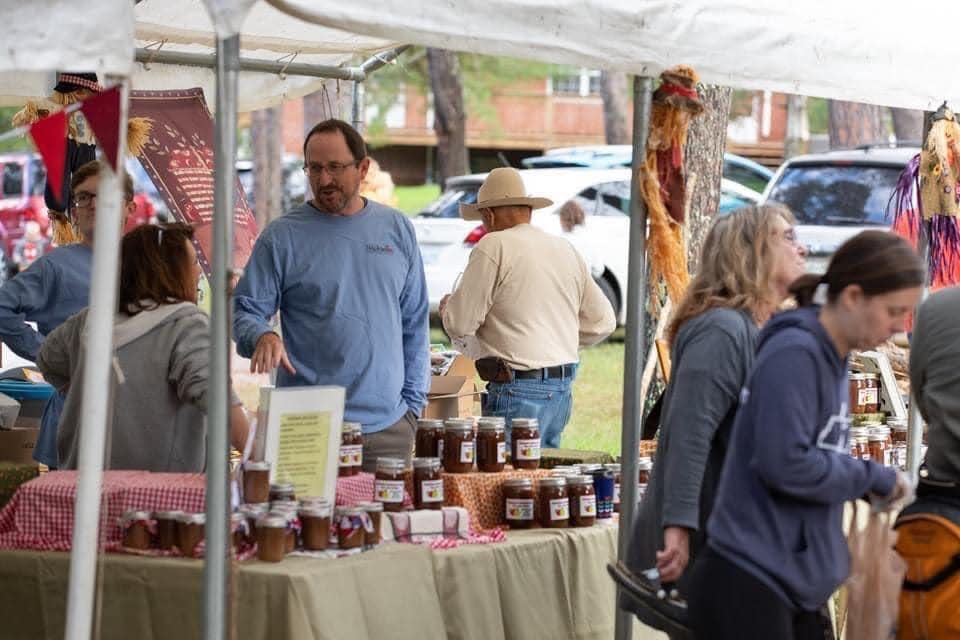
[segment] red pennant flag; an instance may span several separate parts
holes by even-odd
[[[63,185],[63,177],[66,159],[67,147],[67,114],[63,111],[58,111],[45,118],[38,120],[30,126],[29,133],[46,167],[47,175],[47,183],[51,188],[53,194],[59,202],[64,202]]]
[[[114,170],[118,170],[120,101],[121,96],[120,87],[118,86],[88,98],[84,100],[80,109],[91,127],[98,143]]]

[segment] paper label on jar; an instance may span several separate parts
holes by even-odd
[[[402,503],[404,496],[404,481],[384,480],[377,479],[375,482],[375,500],[386,503]]]
[[[362,445],[344,445],[340,447],[339,466],[344,467],[358,466],[361,464],[362,452]]]
[[[642,483],[637,485],[637,500],[638,504],[643,498],[645,493],[648,484]]]
[[[475,443],[472,441],[463,441],[460,445],[460,462],[465,463],[472,464],[474,460],[474,447]]]
[[[859,388],[857,397],[859,405],[872,405],[878,403],[878,390],[875,386],[871,388]]]
[[[421,482],[421,502],[443,502],[444,497],[443,484],[443,480],[425,480]]]
[[[516,441],[517,459],[520,460],[540,460],[541,456],[540,445],[540,439],[520,439]]]
[[[514,499],[506,498],[506,520],[533,520],[534,512],[534,506],[533,499]]]
[[[596,515],[596,495],[585,495],[579,497],[579,513],[581,517],[588,517]]]
[[[506,463],[506,442],[497,442],[497,463]]]
[[[550,520],[562,520],[569,519],[569,500],[566,498],[559,498],[549,500],[550,510]]]
[[[615,483],[614,487],[613,500],[613,504],[616,505],[620,504],[620,495],[621,487],[620,483]]]

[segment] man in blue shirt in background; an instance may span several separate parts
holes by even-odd
[[[266,373],[278,369],[277,386],[338,385],[346,388],[345,420],[363,424],[363,470],[374,471],[377,457],[403,458],[409,467],[417,418],[425,405],[429,382],[429,340],[428,301],[423,265],[412,224],[402,213],[358,195],[370,163],[362,136],[346,122],[330,118],[314,126],[304,142],[304,166],[314,198],[269,224],[260,234],[234,295],[234,334],[240,356],[251,358],[251,373]],[[271,318],[279,310],[283,338],[271,328]]]
[[[70,179],[71,192],[68,199],[71,220],[81,238],[79,243],[59,247],[42,256],[0,288],[0,338],[16,355],[31,361],[35,361],[44,337],[71,316],[88,306],[94,230],[96,222],[96,201],[101,163],[95,160],[79,166]],[[66,390],[57,390],[51,397],[44,410],[40,431],[33,455],[35,460],[53,469],[58,467],[56,439],[58,423]],[[135,209],[133,184],[129,174],[123,173],[124,202],[123,221]],[[30,326],[27,322],[36,322],[37,330]]]

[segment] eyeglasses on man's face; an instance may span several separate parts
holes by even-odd
[[[72,206],[75,208],[86,208],[92,205],[93,201],[97,198],[97,194],[84,191],[79,191],[73,195]]]
[[[318,163],[309,163],[303,167],[304,173],[311,176],[320,176],[325,170],[331,177],[340,177],[348,168],[359,166],[359,161],[355,161],[348,163],[343,163],[333,162],[325,165]]]

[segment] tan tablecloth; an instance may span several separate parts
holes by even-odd
[[[328,640],[431,640],[435,639],[468,640],[609,639],[613,637],[614,589],[604,567],[615,552],[616,527],[598,526],[591,529],[509,532],[507,542],[434,552],[421,546],[394,544],[353,557],[334,560],[291,557],[279,564],[243,563],[235,576],[237,639],[252,640],[281,638]],[[155,640],[200,638],[202,613],[202,563],[197,560],[136,557],[109,553],[104,560],[103,602],[100,638]],[[54,552],[1,551],[0,556],[0,638],[62,638],[69,554]],[[634,634],[635,640],[664,637],[641,629]]]

